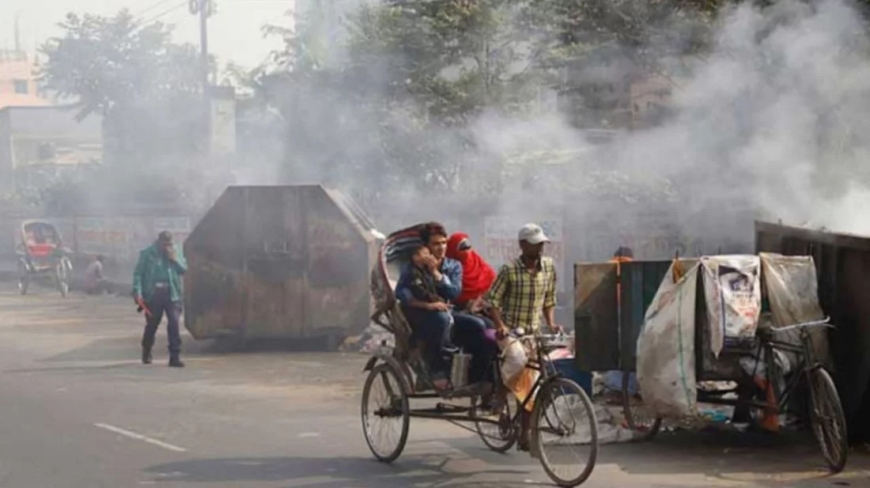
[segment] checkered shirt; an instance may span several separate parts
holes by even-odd
[[[501,311],[504,322],[511,328],[522,327],[530,331],[536,331],[540,329],[542,312],[544,308],[555,307],[556,303],[556,281],[557,277],[555,264],[552,258],[543,256],[539,262],[536,270],[530,271],[520,258],[502,266],[496,279],[490,290],[489,299],[493,307]]]

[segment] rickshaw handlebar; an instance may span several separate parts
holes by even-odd
[[[814,327],[821,327],[836,328],[831,324],[829,322],[831,317],[827,317],[821,320],[802,323],[787,326],[776,328],[770,328],[770,332],[775,333],[783,332],[791,330]]]

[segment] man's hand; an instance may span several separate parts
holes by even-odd
[[[135,294],[133,295],[134,303],[137,305],[141,305],[141,304],[143,301],[141,295]]]
[[[440,277],[440,272],[438,268],[438,261],[435,257],[430,255],[425,258],[424,263],[426,267],[431,273],[436,274]]]
[[[553,334],[564,334],[564,329],[561,325],[557,324],[553,323],[555,324],[550,324],[549,327]]]
[[[445,312],[450,311],[450,307],[447,303],[439,302],[434,302],[436,303],[432,303],[428,304],[428,309],[432,311]]]
[[[166,248],[166,254],[167,258],[171,261],[176,261],[177,257],[177,252],[174,246],[173,246]]]

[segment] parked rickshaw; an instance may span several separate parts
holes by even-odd
[[[482,385],[467,384],[457,372],[458,356],[454,357],[450,390],[436,392],[418,347],[411,340],[412,324],[408,324],[393,292],[402,267],[409,261],[408,248],[420,243],[419,225],[390,234],[382,245],[372,273],[372,292],[377,309],[371,319],[394,335],[395,345],[384,344],[363,368],[368,374],[363,391],[361,416],[364,435],[371,452],[381,462],[392,462],[400,456],[408,438],[411,417],[445,420],[478,434],[491,450],[502,453],[514,446],[519,438],[521,408],[531,408],[529,448],[532,456],[538,458],[548,476],[559,486],[574,487],[584,482],[593,471],[598,449],[597,422],[591,400],[577,383],[560,375],[548,358],[548,352],[568,346],[565,337],[537,333],[516,336],[531,352],[527,366],[539,372],[531,394],[521,403],[512,395],[502,381],[501,370],[502,357],[495,357],[492,366],[495,377],[493,397],[504,399],[494,408],[485,410],[481,405]],[[561,447],[577,447],[573,455],[565,456],[553,451]],[[423,399],[427,406],[410,405]],[[548,444],[555,439],[556,445]]]
[[[72,273],[72,264],[69,258],[70,250],[63,246],[62,237],[54,225],[44,221],[24,221],[21,226],[21,242],[18,248],[18,285],[19,291],[22,295],[26,294],[31,283],[35,280],[51,281],[64,298],[69,293],[69,284]]]
[[[848,452],[847,427],[843,408],[833,380],[819,351],[828,347],[824,331],[833,329],[829,318],[824,318],[815,296],[815,276],[812,256],[786,257],[764,253],[761,258],[763,272],[759,279],[762,307],[754,337],[726,345],[717,358],[711,351],[704,281],[698,277],[693,308],[695,372],[697,387],[697,402],[735,407],[733,422],[758,420],[762,412],[790,415],[801,420],[814,434],[826,463],[832,472],[841,472],[846,465]],[[621,370],[623,410],[627,425],[638,433],[637,440],[650,440],[658,434],[663,422],[645,403],[640,392],[632,392],[629,383],[630,374],[636,370],[638,337],[650,316],[650,304],[664,281],[679,282],[676,269],[692,270],[700,260],[679,258],[672,261],[638,261],[621,265],[621,276],[613,280],[612,263],[578,264],[575,271],[579,296],[577,320],[581,344],[596,344],[579,352],[585,368],[592,370]],[[776,404],[771,404],[766,392],[752,381],[754,374],[763,374],[773,386],[771,392]],[[710,382],[730,382],[738,386],[727,389],[707,389],[701,385]],[[749,375],[741,364],[754,364],[755,370]],[[811,317],[795,324],[797,317]],[[612,327],[593,326],[611,322]]]

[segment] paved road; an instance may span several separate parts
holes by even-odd
[[[16,296],[9,284],[0,284],[0,488],[245,487],[269,488],[510,487],[546,484],[546,478],[537,463],[516,451],[503,456],[486,451],[477,438],[461,429],[432,421],[414,421],[406,453],[392,467],[373,462],[362,438],[358,414],[361,370],[366,358],[362,355],[288,352],[225,352],[185,336],[187,369],[167,368],[163,331],[153,366],[138,364],[138,340],[141,320],[126,299],[72,296],[64,301],[47,289],[25,297]],[[870,486],[870,464],[866,456],[854,455],[849,471],[835,478],[824,478],[814,445],[795,439],[696,434],[661,438],[653,443],[604,447],[587,487],[626,487],[787,486]]]

